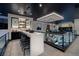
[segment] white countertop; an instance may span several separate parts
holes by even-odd
[[[30,37],[34,34],[38,34],[37,35],[41,34],[41,32],[35,32],[31,33],[21,29],[12,29],[12,30],[21,32],[25,34]]]
[[[8,31],[8,30],[0,30],[0,37],[9,32]]]
[[[44,39],[45,33],[37,32],[35,32],[31,33],[27,31],[22,29],[16,29],[18,28],[14,29],[11,29],[11,31],[17,32],[21,32],[30,37],[30,55],[32,56],[36,56],[42,54],[44,51]]]

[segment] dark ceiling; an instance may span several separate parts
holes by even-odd
[[[61,3],[62,4],[58,3],[49,3],[51,4],[47,3],[43,3],[41,8],[40,6],[38,5],[42,3],[34,3],[36,4],[32,3],[29,4],[23,3],[24,4],[20,3],[16,3],[18,4],[12,3],[0,3],[0,15],[5,15],[6,17],[8,13],[12,13],[17,14],[28,16],[30,16],[36,19],[37,18],[52,12],[54,11],[60,14],[61,14],[64,9],[65,9],[66,5],[67,5],[69,4]],[[19,12],[20,9],[23,9],[23,14],[21,14]],[[74,4],[76,8],[77,7],[78,9],[79,5],[79,4]]]
[[[52,12],[56,12],[60,14],[62,14],[65,9],[69,6],[72,6],[69,8],[74,7],[75,9],[76,5],[78,8],[79,6],[78,4],[64,3],[43,3],[41,8],[38,3],[36,4],[31,4],[31,10],[34,18],[37,18],[50,13]]]
[[[26,15],[25,11],[26,13],[26,8],[28,8],[27,5],[29,6],[29,4],[25,4],[19,3],[15,4],[17,3],[0,3],[0,13],[2,13],[2,15],[7,15],[7,13],[12,13],[19,14],[19,10],[21,9],[25,9],[23,10],[24,14],[22,15]]]
[[[39,4],[33,4],[32,7],[32,11],[33,15],[38,15],[33,17],[37,17],[35,18],[40,17],[42,16],[50,13],[54,11],[58,13],[61,13],[63,9],[64,9],[66,4],[53,4],[55,3],[51,4],[46,3],[41,5],[43,6],[41,7],[39,7]]]

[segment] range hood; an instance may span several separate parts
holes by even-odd
[[[37,21],[47,22],[51,22],[59,20],[63,20],[64,18],[64,17],[54,12],[53,12],[49,14],[41,17],[36,19],[38,20]]]

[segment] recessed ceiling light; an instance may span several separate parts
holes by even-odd
[[[39,7],[42,7],[42,4],[39,4]]]

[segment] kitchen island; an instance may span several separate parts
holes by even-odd
[[[28,37],[30,38],[30,56],[36,56],[42,54],[44,51],[44,33],[36,32],[31,32],[19,29],[15,29],[16,31],[21,33],[21,36],[23,34]],[[14,29],[13,28],[13,30],[14,30]],[[27,41],[27,38],[26,39]]]
[[[65,50],[66,52],[66,50],[71,44],[75,39],[76,38],[74,34],[75,34],[74,30],[71,29],[73,28],[67,28],[69,27],[66,28],[67,27],[62,28],[61,29],[56,31],[57,30],[53,31],[46,32],[45,43],[47,43],[47,44],[56,48],[64,52]],[[64,28],[65,28],[65,29],[64,30]]]

